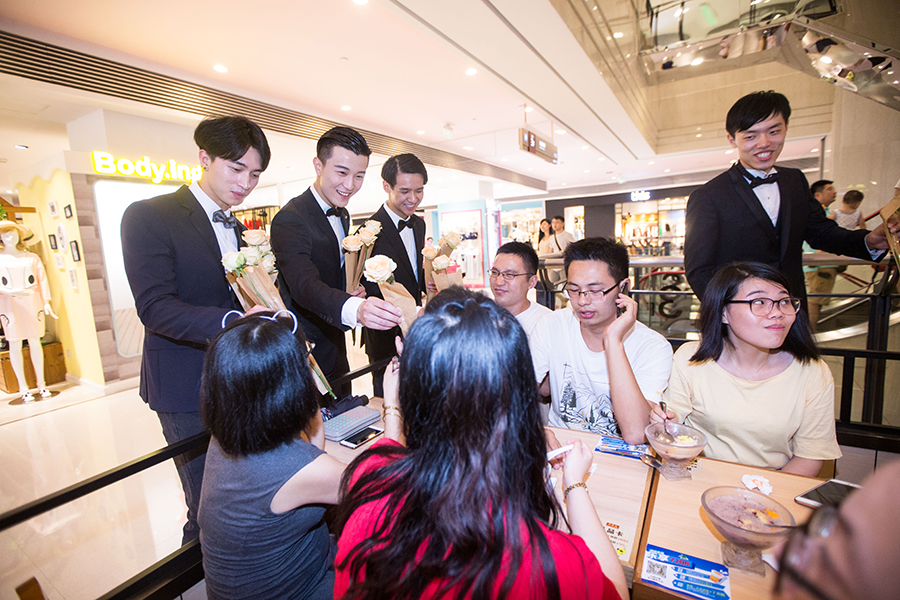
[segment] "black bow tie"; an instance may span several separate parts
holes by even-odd
[[[776,171],[762,178],[756,176],[752,174],[739,162],[737,164],[739,170],[745,178],[749,180],[749,184],[752,189],[759,186],[769,184],[776,183],[781,175]]]
[[[338,216],[339,218],[343,219],[347,213],[347,209],[340,207],[330,207],[326,212],[326,217],[334,216]]]
[[[412,227],[411,223],[407,220],[399,220],[398,223],[398,232],[402,232],[406,227],[412,228]]]
[[[239,223],[238,219],[232,215],[226,215],[222,209],[214,211],[212,219],[214,223],[221,223],[227,228],[232,229],[237,227]]]

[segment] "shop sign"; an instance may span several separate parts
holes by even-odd
[[[630,200],[633,202],[641,202],[650,200],[650,192],[645,190],[641,190],[639,191],[632,191],[630,195]]]
[[[151,161],[145,155],[135,162],[126,158],[115,158],[111,153],[100,151],[94,151],[91,155],[94,172],[99,174],[112,175],[119,175],[129,177],[139,177],[151,180],[156,185],[164,180],[175,181],[183,181],[192,183],[200,179],[202,175],[202,169],[200,165],[190,166],[179,164],[174,160],[158,164]]]

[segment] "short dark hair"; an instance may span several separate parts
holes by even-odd
[[[421,174],[426,185],[428,181],[427,170],[421,160],[411,153],[407,153],[390,157],[384,164],[382,168],[381,175],[382,179],[388,183],[392,188],[396,185],[398,173],[415,174]]]
[[[822,179],[824,180],[819,180],[815,182],[811,185],[810,190],[813,196],[817,193],[823,192],[824,188],[829,185],[833,184],[833,181]]]
[[[749,129],[754,125],[774,115],[782,115],[786,123],[790,119],[791,111],[789,100],[783,95],[773,91],[760,91],[746,95],[738,100],[727,113],[726,122],[726,131],[733,137],[739,132]]]
[[[291,331],[292,320],[282,318],[271,320],[273,313],[259,313],[238,320],[230,324],[214,338],[205,356],[200,398],[202,416],[207,428],[227,454],[241,456],[268,451],[289,442],[308,426],[318,409],[318,394],[314,385],[305,349],[305,340],[300,329],[295,336]]]
[[[272,155],[265,135],[259,126],[245,117],[239,116],[222,116],[220,117],[207,117],[200,122],[195,129],[193,137],[195,142],[199,148],[205,151],[214,159],[219,158],[231,161],[236,161],[246,154],[252,146],[260,155],[262,170],[266,169]]]
[[[726,265],[717,271],[706,288],[701,303],[699,316],[700,336],[700,345],[697,351],[691,358],[690,362],[702,362],[710,359],[718,360],[728,339],[728,325],[723,322],[723,314],[730,301],[737,295],[740,285],[748,279],[756,278],[771,282],[789,291],[789,284],[786,278],[781,272],[766,264],[755,262],[734,262]],[[783,343],[778,349],[787,351],[804,364],[819,358],[819,352],[813,339],[806,312],[800,309]]]
[[[320,138],[317,143],[317,157],[323,164],[331,157],[333,149],[336,146],[344,148],[358,155],[367,157],[371,155],[371,151],[364,137],[357,131],[351,128],[342,126],[338,126],[331,129],[324,134]]]
[[[575,261],[598,261],[606,264],[610,274],[618,283],[628,277],[629,257],[627,248],[622,244],[608,238],[600,237],[588,238],[570,244],[566,247],[563,255],[565,271],[567,275],[570,264]]]
[[[855,190],[850,190],[843,195],[842,201],[843,203],[852,204],[860,203],[864,200],[864,195],[861,191]]]
[[[565,223],[565,221],[564,217],[560,215],[557,215],[552,217],[551,221],[554,220],[558,220],[564,223]]]
[[[496,255],[508,254],[520,257],[527,272],[531,275],[537,274],[539,263],[538,255],[531,245],[516,241],[512,241],[502,245],[498,249]]]

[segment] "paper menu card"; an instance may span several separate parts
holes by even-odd
[[[702,600],[730,600],[731,596],[729,570],[724,565],[647,544],[641,579],[645,582]]]

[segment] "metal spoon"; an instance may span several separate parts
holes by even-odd
[[[662,463],[656,458],[651,455],[647,454],[643,454],[640,456],[640,460],[647,465],[658,470],[662,468]]]
[[[667,431],[667,420],[666,411],[667,407],[666,402],[660,400],[660,407],[664,415],[664,431],[658,434],[656,439],[660,442],[667,444],[673,444],[675,441],[674,437]]]

